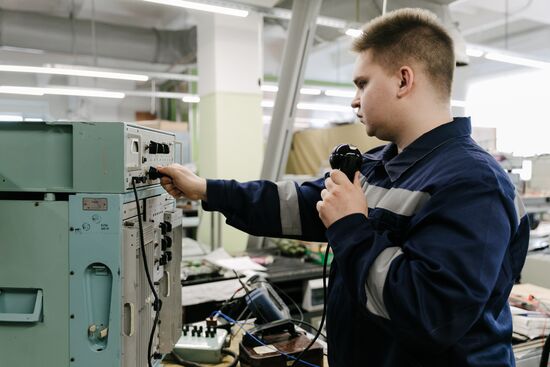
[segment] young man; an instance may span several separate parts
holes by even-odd
[[[351,183],[341,171],[332,171],[329,178],[306,183],[256,181],[246,183],[218,180],[205,180],[176,164],[160,170],[171,178],[163,178],[162,183],[170,194],[203,200],[204,209],[222,211],[229,224],[254,235],[300,238],[331,243],[334,255],[329,286],[327,325],[330,367],[387,366],[514,366],[511,344],[512,321],[507,299],[514,281],[518,278],[526,256],[529,228],[522,204],[507,176],[495,160],[470,138],[471,129],[469,118],[451,118],[450,97],[454,65],[453,44],[448,34],[431,13],[416,9],[402,9],[382,16],[367,24],[362,35],[353,44],[358,55],[354,75],[357,93],[352,103],[368,134],[392,143],[365,153],[362,167]]]

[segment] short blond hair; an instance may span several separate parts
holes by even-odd
[[[432,12],[422,9],[414,8],[404,8],[389,12],[374,19],[366,24],[361,35],[354,40],[352,50],[359,53],[371,49],[374,60],[388,72],[393,73],[406,63],[415,61],[421,64],[424,68],[433,85],[443,98],[450,98],[452,85],[455,62],[453,40],[447,31]]]

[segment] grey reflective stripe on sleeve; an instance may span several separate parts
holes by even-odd
[[[409,216],[413,214],[429,200],[430,195],[424,192],[418,191],[414,191],[398,188],[392,188],[380,201],[377,206],[381,208],[386,209],[400,215]]]
[[[419,211],[422,207],[430,198],[430,194],[420,191],[415,191],[399,188],[393,188],[389,189],[369,184],[364,176],[360,176],[362,188],[366,195],[369,208],[380,208],[388,210],[396,214],[406,216],[410,216]]]
[[[298,236],[302,234],[302,228],[299,209],[298,197],[296,185],[293,181],[283,181],[281,182],[276,182],[279,197],[280,209],[280,216],[282,232],[283,235],[296,235]]]
[[[370,268],[365,287],[367,300],[367,310],[376,315],[390,320],[383,298],[383,291],[389,269],[392,261],[403,253],[400,247],[389,247],[380,253]]]
[[[516,195],[514,201],[515,208],[518,222],[518,226],[521,220],[526,213],[526,209],[523,202],[517,192],[516,191]]]

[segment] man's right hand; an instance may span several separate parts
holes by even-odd
[[[194,174],[190,169],[178,164],[172,164],[165,167],[156,167],[160,173],[166,176],[161,178],[160,183],[167,192],[175,198],[185,197],[192,200],[202,200],[206,201],[206,179],[200,177]]]

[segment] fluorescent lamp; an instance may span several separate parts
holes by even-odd
[[[102,90],[87,89],[73,88],[59,88],[50,87],[46,88],[39,88],[44,90],[44,94],[55,95],[77,96],[90,97],[97,97],[108,98],[121,99],[125,97],[125,94],[121,92],[114,92]]]
[[[277,92],[278,90],[278,86],[274,85],[267,85],[263,84],[265,85],[261,85],[261,90],[267,92]]]
[[[0,121],[5,122],[10,122],[15,121],[20,122],[18,121],[23,121],[23,117],[19,115],[0,115]]]
[[[305,87],[300,89],[300,94],[307,95],[319,95],[323,92],[320,89],[316,88],[309,88]],[[278,88],[279,89],[277,85],[261,85],[261,90],[265,92],[278,92]]]
[[[12,94],[31,95],[40,96],[44,95],[43,88],[22,87],[12,86],[0,86],[0,93],[7,94]]]
[[[261,103],[261,107],[268,108],[273,108],[274,106],[274,101],[272,100],[262,100]]]
[[[301,102],[297,104],[297,109],[306,110],[326,111],[337,112],[351,112],[352,110],[351,106],[346,106],[335,104],[308,103],[303,103]]]
[[[320,89],[312,88],[301,88],[300,90],[300,94],[309,95],[319,95],[321,94],[321,90]]]
[[[335,104],[308,103],[301,102],[297,104],[297,109],[304,110],[326,111],[333,112],[348,112],[352,110],[351,107]],[[261,106],[265,108],[274,108],[274,100],[262,100]]]
[[[177,0],[143,0],[148,2],[153,3],[172,6],[185,8],[190,9],[222,14],[227,15],[242,17],[247,17],[249,12],[245,10],[219,6],[196,2],[191,1]]]
[[[466,103],[465,101],[457,100],[451,100],[451,106],[458,107],[462,107],[462,108],[466,107]]]
[[[24,118],[24,121],[27,122],[40,122],[45,121],[41,118],[32,118],[28,117],[30,118]]]
[[[336,97],[348,98],[352,98],[356,96],[356,92],[351,90],[333,89],[334,90],[325,90],[324,94],[327,96]]]
[[[46,66],[58,69],[65,69],[96,72],[118,75],[123,75],[121,76],[129,75],[128,80],[145,81],[149,79],[171,80],[192,81],[198,81],[199,77],[196,75],[173,73],[169,73],[146,71],[134,71],[128,74],[127,70],[123,70],[112,68],[86,67],[88,66],[63,64],[55,64],[51,65],[43,65]]]
[[[29,48],[25,48],[10,46],[0,46],[0,51],[16,52],[32,54],[44,54],[45,52],[44,50],[38,49]]]
[[[46,74],[57,75],[78,76],[126,80],[141,81],[146,81],[150,78],[145,75],[99,71],[86,70],[75,68],[42,67],[11,65],[0,65],[0,72],[10,72],[29,73]]]
[[[483,56],[485,52],[483,50],[476,48],[471,47],[467,47],[466,50],[466,52],[467,56],[474,57],[481,57]]]
[[[363,31],[359,29],[354,29],[350,28],[346,30],[345,33],[347,35],[355,38],[360,36],[363,32]]]
[[[496,61],[518,65],[523,66],[536,68],[541,69],[550,69],[550,63],[548,62],[541,61],[523,57],[515,56],[497,52],[487,52],[484,57],[490,60]]]
[[[200,97],[195,95],[189,95],[182,98],[183,103],[184,102],[191,103],[199,103],[200,101]]]
[[[75,96],[92,97],[113,98],[120,99],[125,97],[125,94],[121,92],[112,92],[103,90],[93,89],[68,88],[50,87],[39,88],[37,87],[28,87],[6,86],[0,86],[0,93],[11,94],[36,95],[36,96],[49,95],[60,95]]]

